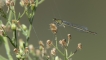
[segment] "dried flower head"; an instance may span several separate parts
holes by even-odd
[[[51,51],[51,55],[56,55],[56,49],[54,47]]]
[[[1,24],[1,27],[4,29],[7,27],[3,24]]]
[[[13,0],[10,2],[11,7],[12,6],[16,5],[15,4]]]
[[[55,34],[57,33],[57,26],[53,23],[51,23],[50,26],[51,31]]]
[[[39,49],[36,49],[36,55],[39,56],[40,56],[41,53]]]
[[[44,47],[44,45],[43,41],[39,41],[39,45],[43,47]]]
[[[15,4],[13,0],[6,0],[6,5],[9,6],[14,6]]]
[[[51,44],[52,46],[52,41],[51,40],[47,40],[46,45],[47,43],[47,48],[50,48]]]
[[[77,49],[81,49],[80,50],[82,49],[82,44],[80,43],[78,43]]]
[[[50,56],[48,54],[47,58],[50,59]]]
[[[3,36],[4,34],[2,29],[0,29],[0,36]]]
[[[21,0],[20,3],[21,6],[28,6],[29,4],[29,0]]]
[[[29,48],[27,47],[25,47],[25,53],[28,54],[29,52]]]
[[[71,34],[68,34],[68,40],[72,39],[71,38]]]
[[[17,54],[19,53],[19,51],[16,47],[13,51]]]
[[[29,0],[30,4],[34,4],[34,0],[30,0],[30,2]]]
[[[33,45],[31,44],[30,43],[29,48],[30,53],[35,54],[35,49]]]
[[[59,45],[60,44],[63,46],[67,46],[66,39],[63,39],[59,41]]]
[[[11,0],[6,0],[6,5],[9,6],[10,6],[11,2]]]
[[[19,39],[19,48],[22,49],[24,48],[24,41],[21,39]]]
[[[16,20],[12,20],[12,24],[13,23],[17,24],[18,21]]]
[[[29,46],[29,50],[34,50],[34,47],[31,43]]]

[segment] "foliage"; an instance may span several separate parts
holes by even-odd
[[[2,3],[2,5],[0,5],[0,18],[4,18],[1,20],[0,21],[0,44],[2,44],[2,42],[5,46],[6,52],[8,57],[7,59],[0,55],[0,59],[5,60],[14,60],[10,52],[10,50],[14,50],[14,52],[16,55],[17,60],[62,60],[58,55],[57,52],[59,52],[64,58],[63,60],[70,60],[70,59],[77,51],[78,50],[82,49],[82,47],[81,43],[79,43],[74,53],[70,52],[72,53],[69,52],[68,54],[68,49],[66,48],[68,48],[71,37],[70,33],[69,35],[68,33],[68,39],[63,39],[59,41],[60,44],[64,50],[64,52],[61,51],[58,47],[57,31],[57,28],[55,24],[53,23],[50,24],[50,28],[53,33],[55,36],[55,42],[54,44],[51,40],[47,40],[46,45],[45,47],[45,43],[44,45],[43,41],[39,41],[39,49],[35,49],[33,45],[32,44],[30,45],[27,43],[30,41],[29,37],[30,39],[30,34],[32,27],[33,22],[37,7],[43,2],[45,1],[43,0],[20,0],[20,4],[24,9],[23,13],[18,13],[18,16],[16,16],[17,14],[16,15],[15,4],[16,0],[0,0],[0,3]],[[30,22],[29,27],[24,24],[21,24],[20,19],[21,21],[21,19],[24,15],[26,16],[28,21]],[[16,33],[20,32],[25,36],[26,40],[27,41],[23,41],[23,40],[19,38],[18,34]],[[10,47],[8,43],[10,43],[14,48],[15,49],[10,49]],[[3,7],[5,4],[7,7],[7,11],[4,10]],[[8,32],[10,32],[11,30],[12,38],[9,34],[8,36]],[[6,24],[3,23],[3,20],[6,20]],[[51,51],[49,54],[48,50],[51,49]],[[18,44],[19,42],[19,46]]]

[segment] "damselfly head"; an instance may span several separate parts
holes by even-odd
[[[55,18],[53,18],[53,21],[58,20]]]

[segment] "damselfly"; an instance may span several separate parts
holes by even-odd
[[[81,31],[92,34],[96,35],[98,33],[94,32],[93,32],[89,30],[88,29],[87,27],[74,24],[63,20],[54,18],[53,20],[54,22],[57,26],[61,26],[65,28],[65,26],[69,26],[78,30]]]

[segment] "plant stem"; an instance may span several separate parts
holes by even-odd
[[[57,42],[58,44],[57,39],[57,35],[55,33],[55,35],[56,47],[58,47],[58,45]]]
[[[40,4],[45,1],[43,0],[42,0],[37,4]]]
[[[11,41],[13,40],[8,36],[6,36],[9,40],[12,45],[16,48],[15,44]]]
[[[68,59],[72,57],[77,51],[77,49],[73,52],[75,53],[70,54],[68,58]]]
[[[10,53],[10,47],[9,46],[7,37],[3,37],[5,44],[4,43],[5,47],[6,50],[7,54],[7,55],[9,59],[9,60],[13,60],[13,58]]]
[[[16,30],[14,30],[13,33],[13,38],[15,39],[13,39],[15,42],[15,46],[17,49],[17,37]]]
[[[59,48],[53,45],[53,47],[55,47],[59,53],[63,56],[65,55],[58,49]]]
[[[8,21],[6,25],[7,27],[8,24],[11,25],[11,22],[13,15],[12,11],[10,10],[9,14]]]
[[[65,50],[65,60],[69,60],[66,58],[68,57],[68,53],[66,47]]]
[[[24,9],[24,12],[20,15],[22,16],[18,16],[20,17],[16,20],[20,20],[20,18],[22,18],[26,12],[26,9]]]

